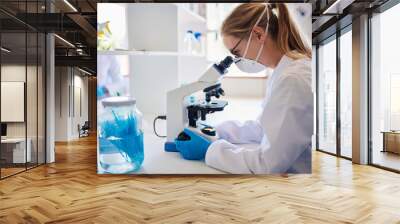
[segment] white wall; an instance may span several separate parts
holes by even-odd
[[[15,64],[15,65],[10,64],[8,65],[2,65],[1,70],[1,81],[4,82],[22,82],[26,83],[25,81],[26,69],[25,65],[19,65]],[[7,128],[8,136],[17,137],[24,137],[25,135],[25,123],[23,122],[10,122],[12,123],[8,123]],[[31,67],[26,68],[30,71],[33,68]],[[1,108],[1,110],[6,110],[9,108]],[[24,110],[24,108],[21,109]],[[3,95],[2,98],[4,97]]]
[[[74,79],[75,93],[74,91],[75,96],[73,96],[75,105],[73,109],[75,112],[73,111],[72,115],[71,124],[72,129],[71,130],[71,134],[72,138],[76,138],[79,137],[78,129],[77,127],[78,125],[82,126],[86,120],[87,122],[88,120],[88,78],[80,75],[75,74]],[[80,91],[80,93],[77,92]]]
[[[263,98],[265,95],[266,90],[267,78],[265,77],[261,78],[261,77],[256,78],[242,77],[227,77],[222,80],[222,87],[224,90],[227,97],[240,97],[259,98]]]
[[[55,141],[66,141],[68,138],[68,126],[67,122],[68,112],[68,102],[69,98],[68,93],[69,78],[68,73],[69,69],[66,67],[56,67],[55,72]]]
[[[286,4],[293,19],[297,25],[299,29],[301,34],[305,39],[311,47],[312,33],[312,4],[310,3],[288,3]]]
[[[7,65],[2,65],[1,70],[1,81],[12,81],[25,82],[26,70],[27,68],[28,73],[32,72],[33,68],[32,66],[25,67],[25,65],[11,64]],[[7,122],[7,136],[10,137],[25,137],[25,122]],[[34,94],[32,94],[27,93],[28,97]],[[1,108],[1,110],[7,110],[7,108]],[[33,95],[36,96],[36,93]]]
[[[178,51],[177,30],[178,32],[177,15],[177,7],[172,4],[165,4],[157,3],[159,4],[139,3],[128,4],[127,13],[128,17],[128,26],[129,46],[131,49],[151,51],[170,51],[174,52]]]
[[[178,58],[177,56],[149,55],[151,56],[131,56],[131,65],[130,88],[131,94],[137,101],[137,106],[140,111],[144,113],[157,114],[166,114],[166,101],[167,91],[178,87],[178,69],[177,62]]]
[[[25,90],[26,90],[26,100],[22,99],[23,101],[19,108],[3,107],[1,109],[3,113],[15,113],[17,112],[12,110],[18,110],[23,118],[26,111],[26,119],[24,118],[19,122],[5,122],[7,125],[7,137],[12,138],[24,138],[26,135],[29,140],[31,151],[32,161],[36,162],[36,158],[39,158],[39,163],[44,163],[44,136],[45,132],[44,130],[45,120],[43,109],[44,111],[44,91],[43,87],[44,83],[43,81],[44,75],[41,71],[41,67],[14,63],[16,64],[3,64],[1,67],[1,82],[21,82],[25,83],[26,89],[19,89],[19,94],[24,95]],[[7,92],[3,92],[6,89],[2,89],[2,98],[7,97]],[[37,157],[37,152],[40,155]]]
[[[79,70],[69,67],[56,67],[56,72],[55,84],[56,88],[55,95],[55,141],[67,141],[79,138],[78,137],[78,124],[83,125],[88,119],[88,78],[84,76]],[[80,114],[80,105],[82,111]]]
[[[1,108],[3,108],[1,111],[1,122],[24,122],[25,118],[24,117],[24,111],[25,104],[24,106],[25,98],[25,82],[9,82],[1,81]],[[34,108],[36,108],[36,104],[35,106]]]

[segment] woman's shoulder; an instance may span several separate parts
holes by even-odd
[[[279,78],[282,82],[296,82],[300,83],[307,84],[311,83],[312,72],[311,65],[311,60],[308,58],[299,58],[295,59],[291,59],[289,63],[287,63],[286,67],[283,69]]]
[[[298,75],[298,74],[307,76],[311,76],[312,70],[311,65],[312,63],[310,58],[306,57],[300,57],[302,58],[298,58],[292,59],[291,58],[290,63],[288,63],[283,73],[289,75]]]
[[[312,63],[311,59],[305,56],[298,56],[300,57],[292,58],[290,65],[290,67],[306,67],[310,69],[311,69],[311,63]]]

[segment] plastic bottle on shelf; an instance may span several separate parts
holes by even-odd
[[[204,55],[204,47],[202,33],[200,32],[196,32],[194,33],[195,41],[195,46],[194,48],[195,54],[200,55]]]
[[[193,31],[191,30],[187,30],[185,35],[184,42],[184,53],[191,54],[193,53],[194,43],[195,39],[193,33]]]

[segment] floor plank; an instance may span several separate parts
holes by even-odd
[[[313,153],[313,175],[269,176],[229,175],[225,176],[172,176],[160,175],[156,176],[96,175],[96,139],[91,137],[65,144],[58,143],[56,147],[56,163],[39,167],[0,181],[0,223],[212,223],[400,223],[400,175],[368,166],[353,165],[350,161],[338,158],[318,152]]]

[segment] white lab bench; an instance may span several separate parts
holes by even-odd
[[[164,144],[167,138],[160,138],[155,135],[153,131],[153,120],[157,115],[145,114],[143,119],[144,137],[144,161],[141,169],[136,173],[145,174],[222,174],[226,173],[207,166],[204,161],[184,160],[178,152],[168,152],[164,151]],[[210,124],[215,124],[224,120],[243,120],[255,119],[257,114],[259,113],[259,106],[261,102],[261,99],[236,99],[234,100],[228,100],[228,105],[223,112],[217,112],[208,116],[206,121]],[[166,134],[166,122],[162,120],[158,120],[156,124],[157,131],[162,135]]]
[[[144,160],[141,167],[139,171],[130,174],[223,174],[224,172],[217,170],[207,166],[204,161],[187,160],[183,159],[178,152],[166,152],[164,149],[164,144],[167,138],[162,138],[158,137],[154,134],[152,125],[153,119],[157,116],[153,115],[144,115],[143,121],[144,139]],[[166,131],[166,125],[165,121],[161,120],[157,122],[157,128],[162,136]],[[104,173],[102,168],[98,162],[98,173]]]
[[[217,170],[207,166],[204,161],[184,160],[178,152],[166,152],[164,149],[164,144],[167,138],[160,138],[156,136],[153,132],[152,128],[153,116],[144,116],[144,161],[141,168],[137,173],[142,174],[223,174],[224,172]],[[162,126],[165,126],[165,121],[157,121],[157,124],[159,132],[163,132],[160,130],[165,130]]]
[[[204,161],[184,160],[178,152],[166,152],[164,149],[164,144],[167,138],[161,138],[156,136],[153,131],[153,119],[157,116],[148,114],[143,116],[142,122],[144,134],[144,160],[140,169],[140,170],[130,174],[221,174],[225,173],[207,166]],[[158,134],[164,135],[166,132],[166,122],[160,119],[157,123],[157,129],[160,133]],[[102,174],[105,173],[98,161],[98,173]]]
[[[144,114],[143,118],[144,142],[144,160],[141,169],[133,174],[224,174],[224,172],[207,166],[204,161],[184,160],[178,152],[166,152],[164,149],[164,144],[167,138],[161,138],[156,136],[153,131],[153,120],[158,115],[152,114]],[[224,120],[240,120],[242,121],[256,118],[261,100],[259,99],[237,99],[233,100],[228,100],[229,104],[223,112],[218,112],[207,116],[207,122],[212,125]],[[158,120],[156,126],[159,135],[166,135],[166,121]],[[98,165],[98,172],[103,173],[101,166]]]

